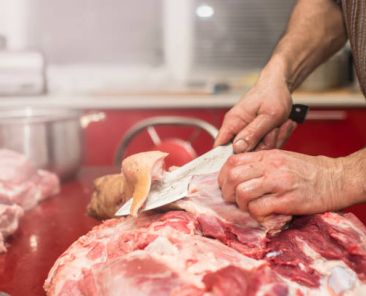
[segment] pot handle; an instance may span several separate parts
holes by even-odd
[[[89,124],[95,122],[99,122],[103,120],[105,120],[106,116],[104,112],[94,112],[92,113],[86,114],[82,116],[81,115],[80,122],[82,128],[86,128]]]

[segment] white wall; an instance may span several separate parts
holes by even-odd
[[[34,48],[38,48],[45,52],[48,60],[53,64],[96,63],[131,65],[140,64],[149,64],[154,65],[162,63],[161,0],[51,0],[25,0],[31,3],[30,10],[28,37],[28,44]]]

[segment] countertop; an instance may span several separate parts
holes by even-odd
[[[114,94],[83,95],[63,94],[52,94],[43,96],[15,97],[0,97],[0,108],[11,108],[23,106],[34,107],[39,107],[83,109],[117,109],[170,108],[229,108],[239,100],[241,93],[226,93],[214,95],[205,93],[199,94],[184,94],[174,93],[172,94],[155,94],[151,95],[143,94],[126,94],[122,95]],[[292,96],[295,103],[300,103],[315,107],[366,107],[366,101],[361,93],[345,90],[334,91],[321,93],[297,92]]]
[[[48,273],[55,261],[68,247],[73,242],[82,235],[89,231],[95,225],[99,223],[97,220],[91,218],[86,215],[86,206],[90,199],[90,194],[92,190],[92,181],[97,177],[115,171],[111,168],[98,167],[100,168],[83,168],[76,179],[63,184],[60,194],[49,198],[25,213],[20,222],[20,227],[12,237],[7,240],[9,247],[7,253],[0,254],[0,291],[5,292],[13,296],[37,296],[46,295],[42,287]]]

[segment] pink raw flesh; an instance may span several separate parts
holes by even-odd
[[[22,216],[24,210],[28,210],[37,205],[37,203],[46,198],[59,192],[60,188],[59,180],[55,174],[41,170],[36,170],[32,163],[19,153],[4,149],[0,149],[0,238],[0,253],[7,251],[3,241],[8,236],[12,235],[17,229],[20,217]]]
[[[288,228],[273,236],[246,213],[241,211],[236,207],[223,201],[216,180],[217,174],[205,176],[192,180],[192,196],[178,201],[173,205],[183,210],[172,210],[165,213],[144,213],[136,218],[111,219],[98,226],[74,243],[56,262],[44,284],[48,295],[120,295],[171,295],[175,296],[204,295],[208,293],[215,295],[283,296],[290,295],[319,295],[329,290],[327,286],[329,276],[333,271],[334,266],[341,266],[344,272],[354,276],[354,284],[342,286],[343,292],[353,295],[356,289],[366,293],[366,229],[352,214],[328,213],[295,218]]]

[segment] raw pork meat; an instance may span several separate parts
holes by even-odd
[[[18,226],[18,219],[23,215],[23,210],[27,210],[33,207],[40,201],[51,195],[58,193],[60,188],[58,176],[43,170],[36,170],[31,162],[22,155],[12,151],[4,149],[0,149],[0,231],[1,235],[0,244],[0,253],[6,250],[3,241],[5,238],[15,232]]]
[[[216,174],[194,177],[191,184],[191,196],[176,202],[173,206],[178,209],[160,213],[156,212],[144,213],[137,218],[131,217],[108,220],[74,242],[55,263],[49,274],[44,286],[48,295],[229,295],[366,295],[366,228],[351,214],[328,213],[296,218],[287,229],[273,236],[246,213],[239,210],[233,205],[224,203],[216,181]]]

